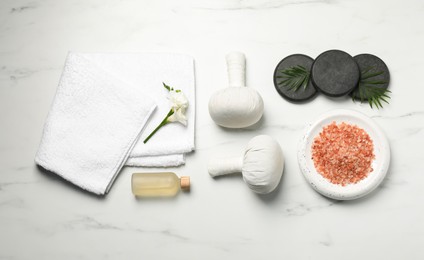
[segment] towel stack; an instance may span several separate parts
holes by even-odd
[[[162,167],[177,166],[185,163],[184,154],[194,149],[195,90],[193,59],[185,55],[171,54],[142,54],[126,53],[122,54],[84,53],[69,53],[54,101],[45,124],[42,140],[35,160],[38,165],[93,193],[104,194],[108,192],[113,182],[123,165],[153,167]],[[142,142],[165,117],[170,108],[166,89],[162,87],[162,82],[182,91],[189,99],[189,106],[186,112],[187,126],[177,123],[168,124],[155,134],[146,144]]]

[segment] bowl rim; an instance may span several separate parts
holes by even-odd
[[[339,200],[350,200],[362,197],[370,193],[381,184],[387,173],[390,162],[390,148],[389,143],[384,133],[378,125],[371,118],[364,114],[354,110],[346,109],[334,109],[322,114],[315,120],[311,123],[307,125],[298,147],[298,160],[299,166],[304,177],[307,180],[314,190],[327,197]],[[373,141],[376,157],[373,162],[373,171],[364,179],[354,184],[350,184],[343,186],[331,183],[316,171],[312,160],[310,156],[311,144],[317,134],[321,132],[323,127],[334,121],[337,123],[346,122],[359,127],[366,131]]]

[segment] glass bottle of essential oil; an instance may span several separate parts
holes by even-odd
[[[181,190],[189,190],[190,186],[190,177],[186,176],[182,176],[180,179],[175,173],[169,172],[158,172],[156,173],[134,173],[132,176],[132,191],[135,196],[146,197],[161,197],[174,196]]]

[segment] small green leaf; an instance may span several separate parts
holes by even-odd
[[[173,88],[167,85],[163,82],[163,86],[169,91],[172,91],[173,89]]]
[[[371,73],[367,74],[369,73],[364,73],[361,77],[362,81],[363,80],[370,78],[375,77],[384,73],[385,72],[380,71],[379,72]]]
[[[378,109],[383,107],[382,101],[388,104],[387,99],[390,99],[389,95],[390,91],[384,88],[378,87],[388,82],[383,80],[378,80],[372,79],[384,73],[383,71],[372,71],[376,68],[372,67],[369,67],[364,69],[361,73],[361,78],[357,87],[352,94],[352,100],[357,100],[359,99],[362,104],[367,99],[371,109],[375,107]]]
[[[290,67],[284,70],[279,70],[282,74],[281,76],[277,76],[277,78],[279,78],[283,79],[282,81],[278,82],[278,85],[281,85],[289,90],[296,92],[299,88],[303,87],[303,89],[306,89],[308,85],[310,78],[310,72],[304,67],[300,65]]]

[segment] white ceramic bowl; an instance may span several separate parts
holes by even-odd
[[[390,161],[390,149],[389,144],[385,135],[375,122],[367,116],[361,113],[352,110],[339,109],[328,112],[322,115],[314,122],[308,125],[306,130],[299,145],[298,156],[298,160],[300,168],[305,178],[315,190],[323,195],[333,199],[342,200],[350,200],[359,198],[368,194],[376,188],[383,180],[388,170]],[[321,132],[324,127],[334,122],[339,123],[344,122],[355,125],[365,130],[373,141],[375,158],[372,164],[373,171],[364,179],[354,184],[350,184],[345,186],[334,184],[329,181],[316,171],[312,158],[311,148],[315,137]]]

